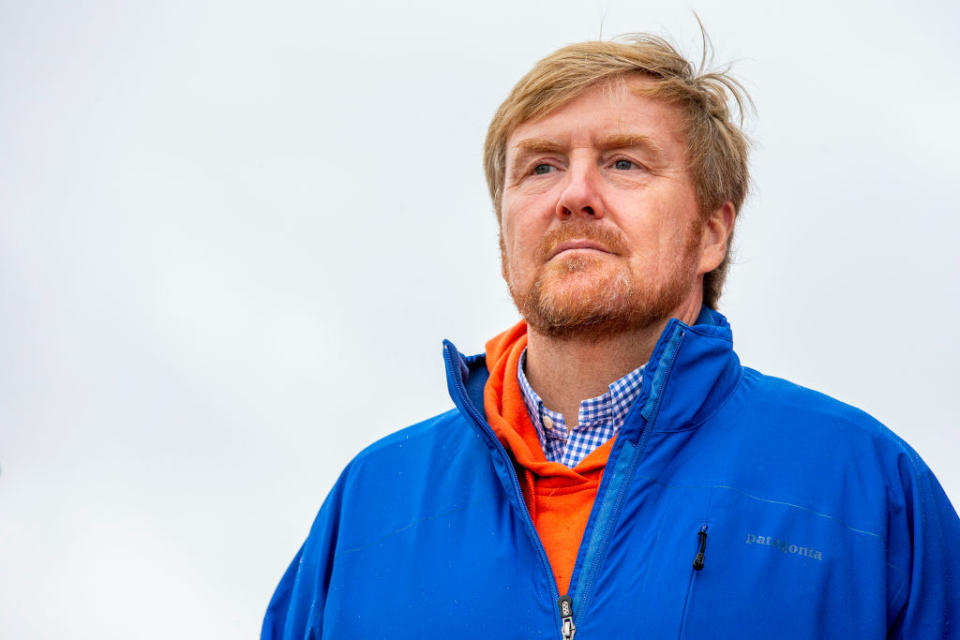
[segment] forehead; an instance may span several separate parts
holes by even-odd
[[[519,150],[527,147],[530,140],[544,140],[568,148],[598,145],[601,141],[613,137],[643,136],[654,142],[669,158],[682,160],[684,153],[684,136],[680,109],[664,101],[641,93],[654,87],[656,81],[640,76],[610,80],[590,87],[572,99],[541,117],[521,123],[507,138],[507,160]]]

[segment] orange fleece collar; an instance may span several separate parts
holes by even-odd
[[[490,375],[484,390],[484,407],[487,419],[498,438],[520,466],[541,477],[565,478],[564,484],[587,481],[587,477],[605,466],[613,438],[587,456],[575,467],[571,469],[559,463],[546,460],[536,429],[531,421],[516,374],[520,357],[527,344],[527,324],[522,321],[488,341],[486,345],[486,362]]]

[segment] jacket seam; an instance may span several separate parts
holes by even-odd
[[[652,476],[637,476],[646,480],[652,481],[665,488],[676,489],[722,489],[732,491],[750,499],[760,502],[785,506],[802,511],[830,520],[852,532],[877,538],[882,539],[880,534],[851,526],[839,518],[830,514],[817,511],[812,508],[784,501],[757,496],[737,487],[721,484],[693,484],[689,485],[668,483]]]
[[[423,523],[444,518],[464,510],[468,507],[479,502],[489,501],[489,497],[482,497],[460,505],[456,505],[433,515],[418,518],[404,525],[361,545],[338,550],[334,556],[336,558],[349,553],[359,552],[378,545],[385,540],[413,529]]]

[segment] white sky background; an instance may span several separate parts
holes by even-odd
[[[752,118],[754,190],[739,222],[737,259],[720,309],[729,317],[743,363],[834,395],[872,413],[912,444],[931,466],[955,503],[960,502],[958,405],[960,188],[958,184],[960,5],[953,3],[730,2],[681,5],[635,1],[584,2],[382,3],[100,2],[0,2],[0,638],[247,638],[256,636],[267,601],[340,469],[361,447],[394,430],[448,408],[439,343],[446,336],[469,353],[516,320],[498,270],[495,226],[481,170],[481,146],[489,118],[515,81],[540,57],[569,42],[643,29],[668,35],[693,57],[700,56],[695,8],[715,41],[718,61],[730,61],[755,98],[759,116]]]

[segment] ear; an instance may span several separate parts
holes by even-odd
[[[736,213],[733,204],[729,201],[725,201],[721,206],[710,213],[703,226],[702,233],[702,249],[699,273],[705,274],[717,268],[722,262],[727,252],[728,244],[733,232],[736,217]]]

